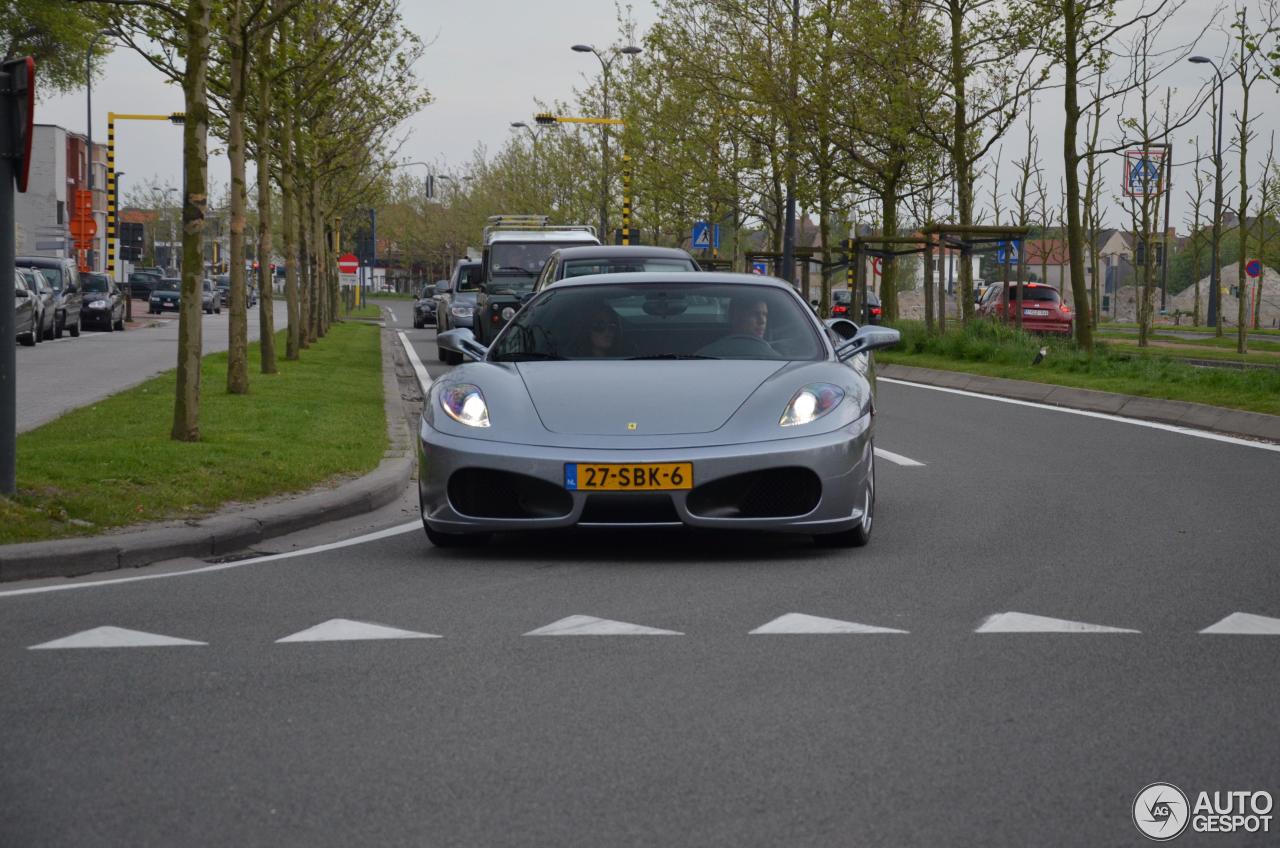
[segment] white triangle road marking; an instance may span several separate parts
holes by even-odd
[[[750,632],[750,635],[798,634],[902,634],[908,631],[809,615],[800,613],[787,613]]]
[[[443,638],[438,635],[405,630],[383,625],[340,618],[335,618],[301,631],[277,640],[277,643],[376,640],[403,639]]]
[[[112,648],[175,646],[202,646],[208,643],[111,626],[101,626],[47,642],[30,646],[29,650],[57,649]]]
[[[1005,612],[989,616],[975,632],[983,633],[1136,633],[1140,631],[1015,612]]]
[[[661,629],[635,624],[583,615],[572,615],[524,634],[530,636],[620,635],[685,635],[675,631]]]
[[[875,455],[880,458],[904,467],[923,467],[925,464],[905,456],[879,448],[874,448]]]
[[[1276,618],[1241,612],[1235,612],[1218,622],[1200,631],[1201,634],[1267,635],[1280,635],[1280,618]]]

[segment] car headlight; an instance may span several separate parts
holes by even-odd
[[[443,387],[439,394],[441,408],[453,419],[466,426],[488,428],[490,424],[487,406],[480,390],[477,386],[469,384],[455,384]]]
[[[510,321],[514,316],[516,312],[515,308],[509,306],[502,309],[501,316],[504,321]]]
[[[92,309],[105,309],[108,305],[107,301],[103,300],[95,300],[90,303],[89,306]]]
[[[468,305],[452,305],[450,308],[450,313],[455,317],[463,319],[469,319],[473,317],[473,307]]]
[[[814,383],[803,387],[791,398],[779,422],[780,426],[792,426],[810,423],[824,416],[838,406],[845,396],[843,389],[830,383]]]

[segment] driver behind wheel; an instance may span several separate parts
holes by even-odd
[[[768,320],[768,305],[763,299],[748,297],[739,297],[731,300],[729,307],[729,313],[730,333],[734,335],[746,335],[764,339],[766,333]]]

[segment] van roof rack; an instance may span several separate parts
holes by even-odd
[[[549,215],[523,214],[499,214],[488,217],[483,233],[484,239],[487,244],[491,233],[501,231],[546,231],[550,230],[561,231],[569,230],[574,231],[584,231],[596,236],[595,226],[576,224],[551,224]]]

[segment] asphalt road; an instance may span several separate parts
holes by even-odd
[[[21,432],[37,427],[74,408],[89,404],[176,367],[178,325],[177,312],[166,312],[158,316],[147,315],[145,302],[134,300],[134,319],[142,324],[120,333],[83,328],[79,338],[72,338],[65,332],[61,339],[43,342],[33,347],[17,347],[17,430]],[[229,311],[224,308],[222,313],[202,316],[202,345],[205,353],[225,351],[228,346]],[[278,329],[287,326],[287,315],[282,301],[276,304],[272,317]],[[256,306],[249,315],[249,338],[251,342],[258,339],[258,317]]]
[[[352,545],[200,572],[183,563],[124,575],[157,579],[6,584],[0,592],[0,845],[108,845],[1143,845],[1131,818],[1132,799],[1146,784],[1166,780],[1189,792],[1263,789],[1280,795],[1277,638],[1198,633],[1237,612],[1280,618],[1274,521],[1280,513],[1280,453],[1099,418],[882,382],[877,445],[923,465],[881,462],[873,543],[861,550],[817,550],[803,538],[624,532],[511,537],[475,552],[432,549],[404,504],[383,517],[396,532]],[[161,647],[58,649],[57,641],[106,626],[204,643]],[[792,613],[905,632],[750,633]],[[436,375],[432,331],[412,331],[404,303],[395,322]],[[670,632],[588,636],[578,615]],[[1269,836],[1183,834],[1177,845],[1275,844]],[[1014,613],[1135,631],[1026,632],[1044,621]],[[441,638],[354,639],[369,632],[355,621]],[[289,550],[296,541],[269,543],[262,552]],[[312,541],[333,542],[332,527]]]

